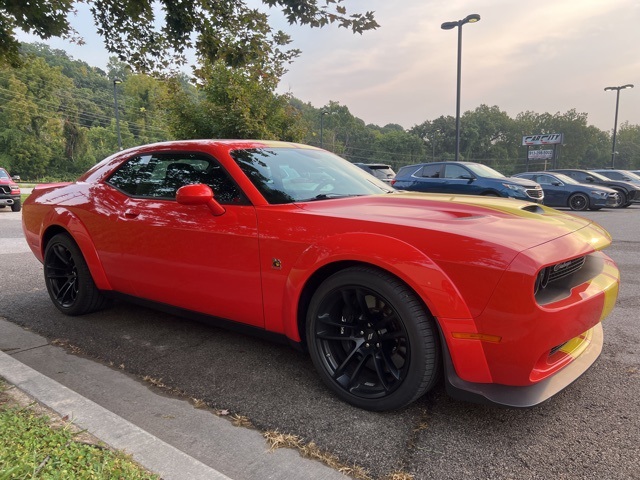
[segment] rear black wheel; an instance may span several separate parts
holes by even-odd
[[[62,312],[68,315],[80,315],[101,309],[107,304],[107,300],[96,287],[88,267],[80,249],[68,234],[60,233],[51,238],[46,247],[44,258],[44,271],[46,286],[50,297],[56,307]]]
[[[378,411],[401,408],[427,392],[436,382],[440,373],[440,353],[436,326],[415,293],[399,280],[385,272],[367,267],[353,267],[341,271],[328,278],[316,291],[309,306],[307,317],[307,340],[312,360],[324,382],[342,399],[360,408]]]

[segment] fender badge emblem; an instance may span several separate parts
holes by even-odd
[[[273,258],[272,261],[272,268],[277,270],[281,269],[282,265],[280,260],[275,258]]]

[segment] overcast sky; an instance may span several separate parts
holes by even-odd
[[[496,105],[513,117],[524,111],[563,113],[573,108],[588,115],[588,123],[608,132],[613,129],[616,95],[603,87],[636,84],[635,88],[621,91],[618,123],[640,124],[640,0],[366,0],[347,0],[346,5],[352,11],[374,10],[381,28],[359,35],[331,26],[320,29],[290,27],[273,14],[273,24],[291,34],[294,39],[293,47],[302,49],[302,55],[291,65],[280,86],[282,92],[288,91],[301,100],[319,108],[332,100],[347,106],[354,116],[381,126],[394,122],[408,128],[443,115],[455,115],[457,30],[441,30],[440,25],[446,21],[455,21],[474,13],[481,15],[481,22],[463,26],[461,111],[472,110],[481,104]],[[51,47],[64,49],[73,57],[104,69],[108,56],[95,32],[85,6],[79,5],[79,17],[72,21],[88,44],[80,47],[61,41],[51,41]],[[23,36],[24,41],[36,41]]]

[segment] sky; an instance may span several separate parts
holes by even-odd
[[[588,115],[588,123],[606,131],[612,131],[615,117],[616,91],[604,91],[604,87],[634,84],[635,88],[620,91],[618,126],[625,122],[640,126],[640,0],[345,0],[349,13],[374,10],[380,28],[359,35],[330,25],[321,29],[288,25],[275,10],[271,10],[272,25],[289,33],[294,41],[291,46],[303,50],[282,80],[278,91],[292,93],[295,97],[318,108],[334,101],[347,106],[353,115],[375,125],[398,124],[407,129],[442,115],[455,116],[456,95],[457,29],[441,30],[442,22],[459,20],[473,13],[481,15],[481,21],[462,27],[461,112],[472,110],[481,105],[497,106],[512,117],[521,112],[564,113],[572,109]],[[78,15],[71,22],[87,43],[82,47],[60,40],[49,41],[51,47],[66,50],[71,57],[105,69],[109,55],[95,31],[87,6],[78,4]],[[23,35],[21,41],[36,41],[36,38]]]

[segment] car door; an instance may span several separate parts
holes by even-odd
[[[557,178],[551,175],[545,174],[540,174],[531,179],[540,184],[544,192],[544,204],[548,206],[558,207],[561,206],[567,206],[568,199],[570,192],[567,186]]]
[[[105,190],[105,196],[122,197],[115,203],[119,210],[112,218],[97,247],[107,276],[114,279],[134,296],[145,299],[261,327],[264,325],[263,317],[256,213],[237,186],[216,160],[206,155],[188,152],[152,154],[131,158],[100,187]],[[217,199],[225,208],[225,214],[216,216],[204,205],[180,205],[175,199],[176,190],[189,183],[204,183],[211,186]]]
[[[462,166],[455,164],[445,164],[443,171],[443,182],[442,193],[460,194],[473,194],[478,195],[482,193],[481,188],[478,183],[474,174]]]
[[[426,164],[419,170],[412,175],[412,182],[410,186],[406,187],[409,190],[428,192],[442,193],[444,187],[443,180],[441,177],[442,164],[436,164]]]

